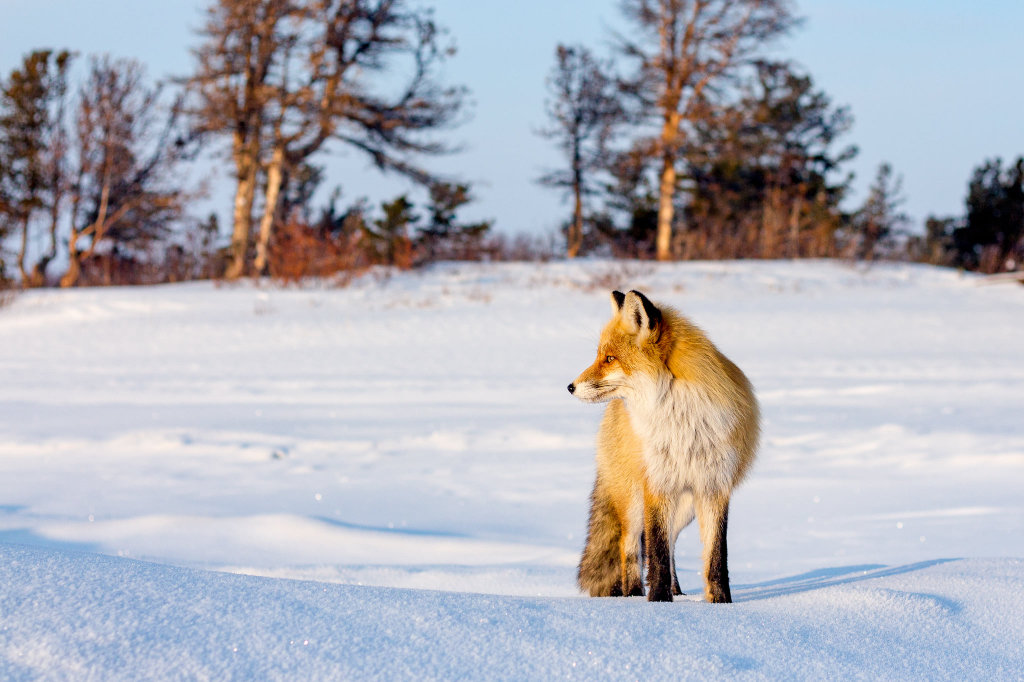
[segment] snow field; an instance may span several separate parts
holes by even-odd
[[[428,678],[819,677],[1020,679],[1024,541],[1024,434],[1019,424],[1024,408],[1024,291],[1014,286],[979,287],[975,278],[926,267],[884,265],[865,270],[829,262],[640,264],[585,261],[571,264],[443,265],[421,272],[365,276],[346,288],[192,284],[149,288],[29,292],[0,312],[0,582],[0,678]],[[583,541],[599,408],[574,401],[564,388],[592,359],[610,288],[636,288],[689,314],[752,379],[762,404],[765,434],[757,466],[734,498],[730,516],[730,571],[738,604],[720,609],[690,598],[673,605],[576,598],[575,565]],[[683,590],[700,595],[700,545],[692,526],[676,546]]]

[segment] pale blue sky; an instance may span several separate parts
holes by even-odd
[[[774,50],[804,67],[835,102],[851,106],[855,127],[843,142],[857,144],[862,152],[850,167],[857,175],[851,206],[860,200],[879,163],[889,161],[904,178],[905,210],[919,222],[927,215],[961,213],[969,172],[987,157],[1024,155],[1024,1],[1010,0],[804,0],[796,6],[806,23]],[[451,135],[465,150],[432,164],[434,168],[472,180],[478,200],[466,218],[490,217],[506,232],[552,232],[569,209],[557,192],[538,187],[533,180],[560,160],[548,142],[532,134],[543,122],[544,83],[557,42],[583,42],[604,53],[611,28],[623,28],[615,0],[426,0],[456,39],[460,51],[446,68],[447,79],[470,87],[473,117]],[[29,49],[48,46],[134,57],[146,63],[153,78],[187,73],[192,63],[187,49],[196,42],[192,30],[201,23],[202,0],[0,0],[0,72],[8,73]],[[402,192],[402,182],[380,177],[360,157],[338,150],[330,159],[328,185],[342,184],[346,200],[365,195],[376,201]],[[231,203],[224,198],[229,170],[222,165],[220,187],[213,203],[226,221]]]

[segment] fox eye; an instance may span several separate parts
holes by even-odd
[[[607,354],[604,360],[605,363],[611,363],[617,359],[615,357]]]

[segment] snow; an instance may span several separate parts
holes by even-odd
[[[1024,662],[1019,643],[1024,635],[1024,563],[1015,559],[936,561],[887,569],[832,569],[739,589],[741,602],[725,608],[694,601],[676,604],[650,604],[640,599],[599,600],[543,597],[515,597],[293,581],[216,573],[85,554],[0,546],[0,578],[6,587],[0,601],[9,622],[0,639],[3,678],[190,679],[456,679],[467,678],[516,679],[746,678],[751,679],[1019,679]]]
[[[1012,284],[978,286],[978,278],[922,266],[795,262],[649,264],[587,261],[572,263],[437,266],[418,273],[374,272],[347,287],[189,284],[155,287],[28,292],[0,313],[0,679],[297,679],[803,678],[1021,679],[1024,668],[1024,502],[1019,494],[1024,477],[1024,289]],[[730,567],[735,605],[710,605],[701,601],[700,548],[695,528],[684,531],[675,553],[686,597],[673,604],[580,597],[574,583],[593,473],[592,446],[602,409],[573,400],[564,387],[592,360],[610,288],[637,288],[686,312],[750,375],[763,406],[764,438],[757,466],[734,498],[730,515]]]

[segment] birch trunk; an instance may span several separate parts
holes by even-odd
[[[254,270],[257,275],[264,274],[267,264],[269,243],[278,211],[278,205],[283,176],[284,148],[280,145],[275,147],[270,165],[267,171],[267,180],[264,213],[261,219]]]
[[[676,110],[678,103],[678,96],[673,92],[670,96],[670,111],[665,117],[661,135],[662,167],[660,174],[659,199],[656,240],[656,258],[660,261],[670,260],[672,256],[672,231],[674,219],[674,198],[677,180],[676,161],[681,116]]]
[[[60,286],[63,288],[71,287],[76,283],[80,275],[81,271],[80,259],[81,255],[77,245],[81,232],[72,226],[69,238],[68,249],[69,262],[67,270],[60,280]]]
[[[25,288],[30,285],[29,276],[25,268],[25,263],[27,248],[30,217],[27,214],[22,221],[21,230],[21,236],[20,245],[17,262],[21,278],[22,287]]]
[[[225,272],[225,278],[229,280],[236,280],[244,273],[251,229],[252,215],[252,208],[254,201],[257,176],[257,163],[248,162],[244,166],[239,178],[234,201],[233,224],[233,231],[230,249],[230,261]]]
[[[671,260],[672,225],[674,218],[674,210],[673,197],[677,178],[674,155],[667,151],[663,155],[663,164],[660,183],[656,241],[656,256],[659,261]]]

